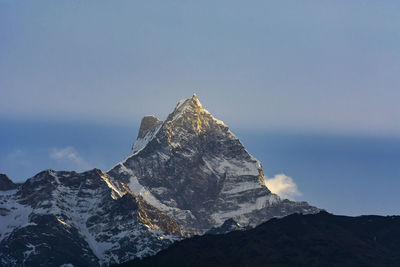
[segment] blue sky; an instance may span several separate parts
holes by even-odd
[[[390,203],[400,201],[392,188],[399,188],[398,152],[400,131],[400,1],[254,1],[250,3],[241,1],[38,1],[0,0],[0,146],[0,172],[5,172],[17,180],[23,180],[44,168],[83,170],[90,167],[108,168],[127,154],[135,136],[141,117],[146,114],[154,114],[162,119],[166,117],[178,100],[196,93],[211,113],[228,124],[265,166],[266,172],[270,176],[283,172],[292,177],[303,194],[300,198],[342,213],[399,213],[399,209]],[[331,187],[338,189],[336,194],[328,194]]]

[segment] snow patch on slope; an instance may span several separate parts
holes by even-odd
[[[242,176],[246,175],[251,176],[259,176],[259,168],[258,161],[252,161],[232,159],[218,158],[206,159],[202,158],[206,164],[211,170],[215,170],[220,173],[227,173],[232,174],[236,176]]]
[[[33,209],[29,206],[23,205],[18,203],[16,195],[16,190],[11,190],[7,191],[1,191],[0,194],[0,238],[0,242],[5,238],[9,236],[12,231],[17,228],[22,228],[31,225],[36,225],[33,223],[29,223],[29,216],[32,212]]]
[[[155,197],[154,197],[152,193],[139,183],[139,182],[136,176],[132,175],[129,182],[128,187],[137,195],[139,195],[143,197],[143,199],[151,205],[162,211],[167,211],[171,209],[171,207],[169,207],[162,203]]]
[[[190,218],[194,219],[195,218],[192,213],[188,210],[182,210],[178,208],[172,207],[173,205],[168,206],[158,200],[148,189],[141,185],[134,173],[129,169],[122,163],[120,163],[120,167],[119,172],[124,173],[129,175],[129,183],[127,184],[130,190],[135,194],[142,197],[148,203],[158,209],[165,212],[175,219],[181,220],[185,220],[186,218]],[[163,188],[158,188],[158,190],[163,191]],[[167,204],[173,204],[172,202]]]
[[[252,211],[259,210],[265,207],[266,207],[266,205],[271,203],[271,199],[270,201],[271,196],[267,195],[267,196],[258,197],[255,201],[256,202],[252,202],[238,203],[239,204],[232,203],[232,205],[236,209],[215,213],[211,215],[214,220],[217,224],[221,224],[226,220],[232,218],[241,224],[248,224],[248,219],[245,215],[252,212]]]
[[[227,187],[229,186],[224,186],[224,191],[221,192],[224,194],[229,194],[227,195],[235,194],[250,190],[258,189],[262,187],[262,185],[261,184],[256,182],[251,182],[246,181],[242,182],[236,183],[231,186],[229,190],[227,190]]]

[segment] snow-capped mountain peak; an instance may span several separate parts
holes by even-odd
[[[5,176],[0,176],[0,265],[32,266],[43,265],[59,266],[65,264],[80,266],[96,266],[122,262],[135,258],[154,254],[175,241],[194,234],[202,234],[212,229],[217,233],[253,227],[273,217],[287,215],[295,212],[314,213],[320,210],[303,202],[295,202],[282,199],[271,193],[264,184],[264,176],[261,163],[248,153],[240,141],[223,122],[213,117],[202,105],[196,95],[180,101],[164,122],[151,115],[143,117],[137,138],[128,157],[105,173],[97,168],[83,173],[49,170],[42,171],[21,185],[14,184]]]
[[[191,97],[181,100],[164,122],[155,124],[152,129],[148,130],[144,137],[136,140],[132,153],[122,162],[108,172],[110,176],[131,186],[132,191],[138,192],[147,200],[166,212],[188,231],[203,233],[231,218],[243,225],[250,225],[254,226],[274,216],[280,216],[297,211],[305,213],[319,211],[306,203],[283,200],[276,195],[272,194],[264,184],[264,176],[262,167],[260,162],[248,153],[240,141],[229,129],[227,125],[212,116],[203,106],[195,94]]]
[[[180,100],[171,114],[167,117],[166,122],[173,122],[180,118],[184,120],[188,120],[194,122],[192,123],[197,123],[195,127],[201,129],[202,119],[209,120],[213,120],[214,122],[227,127],[222,121],[216,119],[212,116],[208,110],[206,110],[200,102],[196,94],[194,94],[191,98],[187,98]],[[203,123],[204,125],[204,120]]]

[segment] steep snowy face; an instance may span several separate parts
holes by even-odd
[[[203,233],[231,218],[242,224],[256,225],[274,216],[281,216],[295,212],[314,212],[318,210],[305,203],[299,203],[282,200],[277,196],[271,193],[264,184],[264,177],[261,163],[248,153],[239,140],[222,121],[215,119],[201,104],[196,95],[190,98],[181,100],[163,123],[159,123],[148,129],[146,134],[135,142],[131,155],[123,162],[118,164],[107,173],[112,177],[127,184],[134,193],[141,195],[149,202],[168,213],[186,230]]]
[[[79,266],[97,266],[104,264],[123,262],[133,258],[151,255],[168,246],[183,235],[181,228],[165,213],[150,205],[141,197],[134,194],[125,184],[114,181],[106,174],[95,169],[84,173],[68,172],[58,172],[51,170],[44,171],[29,179],[18,190],[0,191],[0,265],[35,266],[42,265],[57,266],[69,263]]]

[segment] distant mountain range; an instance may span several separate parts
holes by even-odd
[[[178,241],[192,236],[207,233],[221,234],[236,230],[247,230],[255,227],[274,217],[281,217],[295,213],[314,214],[321,210],[304,202],[296,202],[283,199],[272,193],[264,184],[264,176],[261,163],[248,153],[240,141],[223,122],[214,118],[200,103],[195,94],[193,97],[181,100],[164,122],[152,116],[145,116],[142,120],[138,136],[129,155],[122,161],[106,172],[96,169],[81,173],[49,170],[42,171],[22,184],[15,184],[5,175],[0,175],[0,265],[11,266],[60,266],[66,264],[77,266],[96,266],[120,263],[152,255]]]

